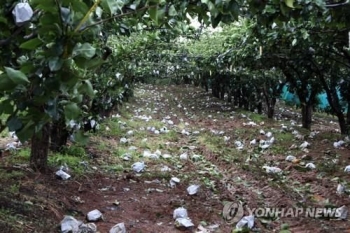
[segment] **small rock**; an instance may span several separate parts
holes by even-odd
[[[309,147],[310,143],[309,143],[306,141],[304,141],[299,147],[299,148],[304,149],[308,147]]]
[[[82,222],[75,219],[74,217],[70,216],[65,216],[63,220],[61,222],[61,233],[63,233],[78,232],[79,228],[79,227],[82,223]]]
[[[303,160],[312,160],[312,157],[309,155],[305,154],[301,157],[302,159]]]
[[[316,169],[316,165],[312,163],[307,163],[305,166],[305,168],[314,169]]]
[[[162,158],[167,159],[173,157],[169,154],[165,154],[161,155]]]
[[[66,180],[70,178],[71,176],[67,173],[60,169],[60,171],[59,169],[56,173],[56,176],[62,179],[62,180]]]
[[[132,167],[133,171],[138,173],[143,171],[145,169],[145,165],[144,162],[137,162],[133,164]]]
[[[180,181],[180,179],[176,177],[172,177],[170,181],[170,185],[172,188],[176,186],[176,183],[177,185]]]
[[[120,143],[126,144],[127,142],[128,144],[128,139],[124,137],[120,139]]]
[[[194,224],[193,224],[191,219],[187,218],[177,218],[175,222],[175,226],[178,228],[183,228],[181,227],[189,228],[194,226]]]
[[[165,165],[159,170],[162,172],[167,172],[171,171],[171,167],[170,169],[169,167]]]
[[[131,146],[127,149],[130,151],[134,151],[137,150],[137,147],[135,146]]]
[[[186,153],[184,153],[180,155],[180,159],[183,160],[187,160],[188,158],[188,154]]]
[[[122,222],[123,223],[119,223],[114,226],[110,229],[109,233],[126,233],[126,229],[124,223]]]
[[[265,169],[267,173],[273,173],[271,174],[278,173],[282,172],[282,170],[280,168],[276,167],[263,166],[263,169]]]
[[[250,145],[256,145],[257,141],[258,140],[254,139],[250,141]]]
[[[339,194],[339,195],[344,193],[345,189],[344,185],[340,184],[338,184],[337,188],[336,193]]]
[[[348,211],[347,207],[344,205],[336,209],[336,213],[338,218],[341,219],[345,220],[346,218],[347,220]]]
[[[79,226],[79,230],[78,233],[96,233],[97,231],[97,226],[93,223],[88,223],[86,224],[82,224]]]
[[[288,155],[285,160],[291,162],[297,159],[296,158],[296,157],[291,155]]]
[[[188,217],[188,213],[186,209],[182,207],[178,207],[180,208],[175,209],[173,213],[173,217],[174,219],[181,218],[186,218]]]
[[[346,143],[342,140],[338,141],[333,143],[334,148],[340,148]]]
[[[103,218],[103,216],[101,212],[99,210],[95,209],[96,210],[93,210],[89,212],[88,212],[87,216],[87,220],[90,221],[97,221]]]
[[[190,185],[187,189],[188,194],[190,195],[194,195],[199,191],[200,185]]]
[[[236,229],[241,229],[245,226],[246,226],[250,229],[253,228],[254,224],[254,216],[252,215],[248,215],[250,216],[246,216],[241,219],[236,225]]]
[[[346,172],[350,173],[350,165],[347,165],[344,170],[344,172]]]

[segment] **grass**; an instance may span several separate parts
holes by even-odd
[[[290,142],[289,143],[293,141],[294,139],[294,135],[288,132],[277,132],[273,133],[274,138],[275,137],[278,142],[282,142],[282,143],[286,142]]]
[[[10,232],[15,233],[24,232],[21,230],[21,226],[18,225],[19,222],[23,222],[23,219],[20,217],[21,216],[14,211],[13,211],[6,208],[0,208],[0,226],[2,230],[2,232]]]
[[[0,121],[1,125],[6,125],[6,121],[8,116],[10,115],[6,114],[0,114]],[[7,128],[1,132],[0,133],[0,137],[3,138],[8,136],[8,132],[9,132]],[[0,102],[4,100],[5,99],[0,99]]]
[[[50,156],[49,157],[48,162],[49,166],[58,168],[63,165],[67,165],[70,170],[68,174],[81,175],[85,173],[86,173],[86,169],[84,165],[82,163],[84,158],[83,157],[79,157],[63,154],[56,153]]]
[[[342,138],[340,134],[336,133],[329,132],[327,133],[323,133],[316,135],[317,140],[321,140],[319,141],[325,140],[329,140],[330,142],[334,142],[340,139],[341,138]]]
[[[248,118],[249,118],[256,123],[259,123],[267,120],[268,119],[265,115],[253,113],[249,112],[250,113],[247,113]]]
[[[173,127],[167,126],[170,131],[167,133],[155,134],[147,130],[149,126],[158,129],[166,125],[159,120],[155,118],[147,122],[132,116],[138,105],[145,110],[138,115],[156,116],[176,113],[178,117],[186,120],[187,116],[183,116],[183,110],[177,108],[175,101],[171,101],[174,97],[167,92],[163,93],[165,99],[169,99],[169,104],[174,106],[168,108],[176,110],[164,112],[159,111],[155,115],[149,108],[158,107],[156,102],[148,104],[142,102],[144,98],[153,97],[153,93],[146,90],[140,102],[128,103],[132,108],[123,108],[120,117],[107,119],[101,124],[101,129],[91,137],[91,142],[87,147],[75,144],[68,146],[60,153],[50,153],[48,164],[55,169],[66,163],[70,169],[69,173],[74,178],[84,174],[88,176],[94,171],[90,166],[97,166],[97,171],[124,177],[124,173],[132,170],[131,166],[134,162],[143,161],[147,164],[145,172],[141,173],[142,179],[151,180],[158,179],[167,185],[172,175],[180,178],[182,185],[193,184],[199,184],[210,189],[219,195],[221,190],[216,186],[223,177],[231,178],[232,185],[243,186],[250,192],[259,194],[259,199],[263,204],[265,199],[264,194],[259,187],[255,187],[255,181],[266,182],[268,186],[280,190],[285,190],[287,196],[295,198],[312,190],[305,184],[301,184],[288,177],[291,171],[284,171],[282,175],[268,174],[262,169],[263,165],[283,166],[286,162],[279,159],[278,155],[284,155],[293,142],[298,143],[290,132],[279,132],[280,122],[271,122],[263,115],[245,111],[239,111],[236,118],[241,122],[253,121],[258,123],[265,121],[265,125],[250,127],[237,126],[237,128],[229,129],[223,125],[215,125],[214,129],[225,130],[225,136],[232,136],[226,144],[223,135],[215,135],[208,130],[202,131],[198,129],[206,126],[200,125],[187,125],[183,122]],[[13,181],[3,191],[8,195],[17,195],[24,190],[25,171],[15,170],[9,172],[0,169],[0,175],[3,181]],[[264,153],[257,147],[253,148],[248,145],[250,140],[260,137],[259,129],[272,132],[276,140],[272,146]],[[30,149],[23,148],[7,158],[12,164],[21,164],[29,162]],[[330,175],[339,170],[339,165],[329,164],[331,160],[321,156],[322,163],[318,163],[316,172]],[[0,210],[0,229],[2,219],[9,215],[14,218],[7,221],[14,227],[22,220],[17,211],[7,207]],[[149,159],[142,156],[145,149],[155,152],[158,148],[163,154],[167,153],[174,156],[169,159]],[[227,115],[231,113],[213,113],[203,110],[195,115],[206,114],[220,120],[218,116]],[[321,134],[316,136],[317,140],[325,138],[332,140],[339,134]],[[180,133],[183,129],[192,131],[199,130],[201,134],[197,135],[187,136]],[[245,141],[245,148],[241,151],[236,149],[234,144],[235,140]],[[179,154],[188,152],[189,160],[179,160]],[[127,144],[120,144],[120,137],[126,137],[132,141]],[[181,103],[184,107],[186,101],[190,106],[186,106],[191,112],[190,108],[193,104],[188,97]],[[167,166],[173,170],[169,172],[159,171],[162,166]],[[131,154],[130,161],[124,161],[123,156],[127,153]],[[303,129],[295,128],[303,134],[308,135],[310,132]],[[240,113],[246,114],[249,119],[240,119]],[[202,155],[196,160],[190,158],[194,154]],[[93,160],[89,156],[90,152],[97,155]],[[129,130],[134,131],[133,135],[126,135]],[[136,146],[136,150],[129,150],[129,146]],[[80,163],[86,160],[89,164],[85,166]],[[34,194],[32,199],[27,197],[27,201],[37,198]],[[243,199],[243,195],[237,195],[237,199]],[[20,208],[25,208],[23,201]],[[235,174],[228,174],[233,170]],[[250,176],[243,176],[245,172]],[[16,232],[14,229],[7,232]],[[189,148],[193,145],[197,148]]]
[[[209,133],[203,133],[199,135],[197,141],[200,145],[205,146],[206,149],[212,152],[216,153],[221,151],[225,144],[224,143],[224,139],[222,138],[220,138]]]

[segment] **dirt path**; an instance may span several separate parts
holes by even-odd
[[[224,153],[230,153],[234,147],[233,140],[249,139],[247,141],[260,136],[257,132],[261,129],[279,132],[281,123],[291,126],[290,122],[280,121],[271,122],[266,119],[266,123],[256,129],[245,128],[243,123],[248,122],[247,118],[236,112],[232,112],[232,107],[214,98],[200,90],[190,87],[182,87],[179,91],[178,87],[156,90],[151,87],[148,91],[154,93],[153,100],[142,98],[137,101],[140,107],[151,103],[156,106],[157,114],[151,116],[161,120],[165,116],[172,113],[176,115],[175,121],[179,119],[188,123],[192,131],[206,129],[201,132],[218,132],[223,131],[225,136],[230,137],[230,142],[225,144],[221,150],[216,151],[202,143],[192,143],[200,154],[204,155],[206,160],[215,165],[222,177],[219,182],[227,188],[220,193],[230,193],[220,197],[235,202],[245,203],[250,208],[262,208],[266,207],[277,208],[299,207],[308,208],[330,206],[338,207],[350,204],[348,195],[336,195],[337,182],[333,180],[348,181],[348,175],[341,172],[348,162],[349,149],[333,150],[332,142],[321,138],[335,138],[339,137],[331,131],[321,131],[313,138],[307,139],[312,145],[308,153],[300,150],[288,152],[289,147],[303,142],[294,139],[286,142],[279,140],[277,135],[276,149],[268,150],[260,155],[250,149],[246,152],[241,153],[243,157],[257,156],[257,160],[251,159],[251,163],[234,163],[223,160]],[[349,225],[348,221],[341,221],[314,219],[300,217],[298,218],[270,219],[257,220],[255,225],[263,231],[278,230],[282,224],[289,224],[291,232],[328,232],[332,229],[346,230]],[[292,154],[299,158],[306,154],[311,157],[310,161],[316,164],[321,164],[335,157],[339,159],[336,164],[326,164],[324,168],[320,168],[316,170],[301,170],[301,165],[286,162],[285,158],[288,154]],[[266,164],[279,166],[284,172],[283,176],[267,175],[261,167]],[[318,124],[313,128],[324,129],[334,128],[334,125],[326,127],[331,123],[317,119]],[[183,141],[184,146],[189,142]],[[232,153],[237,154],[237,150]]]
[[[136,89],[134,99],[125,105],[125,111],[101,125],[101,129],[98,135],[93,135],[87,150],[92,158],[88,163],[86,173],[82,175],[73,175],[73,179],[66,181],[57,180],[53,175],[37,176],[29,172],[19,185],[23,196],[45,199],[45,192],[48,196],[45,213],[55,217],[54,222],[59,223],[65,213],[73,215],[83,221],[87,212],[97,208],[104,214],[104,220],[95,223],[101,233],[108,232],[111,227],[120,222],[124,222],[128,233],[189,232],[206,232],[196,230],[200,224],[209,232],[230,233],[235,227],[235,223],[227,224],[222,216],[224,204],[228,201],[244,205],[244,214],[248,215],[248,208],[298,208],[350,206],[349,194],[336,194],[337,183],[342,183],[349,188],[349,175],[343,172],[344,167],[349,164],[350,149],[333,149],[333,142],[341,137],[332,131],[336,126],[321,118],[317,118],[316,132],[313,138],[307,138],[310,134],[297,127],[297,117],[293,120],[289,119],[270,121],[259,115],[235,109],[228,104],[214,98],[200,89],[187,86],[170,86],[166,87],[145,85]],[[293,232],[350,232],[349,220],[337,220],[325,218],[260,216],[255,218],[254,231],[263,232],[280,232],[282,226]],[[179,207],[185,207],[195,227],[182,232],[174,226],[173,211]],[[264,140],[271,138],[261,134],[259,130],[270,131],[276,140],[266,151],[249,144],[253,139]],[[132,163],[144,161],[147,167],[143,173],[136,173],[131,170]],[[267,174],[263,167],[265,165],[278,167],[283,170],[281,174]],[[200,191],[195,195],[189,196],[186,190],[192,184],[200,184]],[[180,183],[171,189],[168,181],[173,177],[180,178]],[[297,147],[306,139],[312,145],[304,151]],[[295,129],[299,131],[304,140],[296,139],[292,133]],[[294,163],[284,160],[288,154],[298,158]],[[316,169],[304,169],[307,162],[316,164]],[[237,149],[236,140],[241,142],[245,145],[241,151]],[[280,112],[287,110],[296,116],[293,110],[281,106]],[[7,158],[2,158],[2,164],[8,164]],[[281,130],[281,124],[287,126],[288,130]],[[149,153],[157,159],[148,158]],[[122,143],[122,138],[126,139],[128,143]],[[35,229],[35,224],[27,225]],[[295,144],[297,149],[290,149]],[[256,125],[250,126],[253,121]]]

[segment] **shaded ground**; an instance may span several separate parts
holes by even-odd
[[[24,154],[3,155],[0,159],[0,169],[2,180],[0,188],[0,228],[8,232],[59,232],[58,224],[65,214],[70,214],[83,221],[88,210],[99,209],[104,215],[104,220],[96,223],[100,232],[108,232],[111,227],[120,222],[124,222],[128,232],[182,232],[175,228],[172,216],[174,208],[184,206],[188,211],[189,215],[196,227],[186,231],[195,233],[195,228],[200,224],[214,232],[230,233],[235,225],[226,224],[222,217],[222,210],[226,200],[244,204],[250,208],[269,207],[317,207],[350,205],[350,198],[347,194],[337,195],[336,190],[338,183],[343,183],[348,189],[349,175],[343,172],[345,166],[349,164],[350,150],[346,148],[337,149],[333,148],[333,141],[344,138],[336,133],[337,125],[330,122],[330,117],[317,114],[314,127],[315,135],[309,139],[309,132],[304,131],[297,126],[300,118],[294,110],[281,105],[277,117],[281,120],[270,121],[259,115],[235,109],[231,106],[216,99],[199,89],[187,86],[173,86],[165,87],[143,86],[137,89],[135,97],[126,107],[119,117],[106,121],[97,135],[93,135],[89,144],[85,149],[89,157],[76,160],[89,162],[85,169],[80,168],[79,163],[71,168],[72,179],[67,181],[57,180],[54,174],[40,175],[32,172],[24,166],[29,158]],[[350,224],[348,220],[301,218],[256,218],[254,230],[262,232],[279,232],[283,224],[288,224],[290,232],[350,232]],[[248,144],[253,139],[267,139],[259,133],[260,129],[272,132],[277,141],[268,149],[263,151]],[[146,149],[172,155],[169,159],[152,159],[141,156]],[[147,167],[144,173],[136,174],[129,168],[136,161],[145,161]],[[284,170],[282,175],[266,174],[262,165],[276,166]],[[200,184],[201,188],[197,195],[189,196],[185,188],[192,184]],[[281,132],[281,123],[298,131],[304,136],[304,140],[295,138],[292,134],[292,129]],[[170,130],[168,134],[157,134],[146,129],[154,126],[159,129],[165,126]],[[306,154],[306,159],[293,163],[285,161],[286,155],[293,155],[300,159]],[[182,181],[174,188],[169,187],[169,181],[174,175]],[[305,140],[312,143],[307,152],[297,148]],[[244,150],[237,150],[235,144],[236,139],[245,143]],[[313,162],[316,166],[315,170],[304,169],[306,162]],[[179,160],[179,154],[188,153],[189,160]],[[126,145],[119,142],[123,136],[131,140]],[[250,121],[256,122],[258,126],[243,126]],[[126,153],[130,153],[130,161],[122,160]],[[59,157],[55,162],[63,164],[65,157]],[[297,149],[289,149],[294,143]],[[166,166],[170,171],[161,171]],[[136,146],[131,151],[129,146]],[[78,173],[78,168],[84,172]],[[224,136],[229,137],[225,142]]]

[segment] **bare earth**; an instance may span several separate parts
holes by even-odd
[[[174,126],[165,124],[169,129],[177,132],[176,137],[159,140],[157,135],[147,131],[142,132],[152,144],[151,149],[158,149],[177,158],[183,151],[184,146],[191,147],[188,154],[198,154],[203,156],[201,162],[190,160],[151,160],[143,159],[147,165],[146,171],[138,175],[131,170],[131,163],[140,160],[135,158],[130,161],[116,160],[112,152],[126,145],[118,144],[122,135],[111,137],[94,136],[86,151],[95,155],[88,163],[97,170],[90,169],[86,174],[74,177],[66,182],[56,178],[53,171],[48,174],[38,174],[33,172],[23,164],[15,167],[10,161],[11,155],[3,155],[0,159],[0,171],[4,174],[13,174],[13,178],[1,183],[0,190],[0,208],[13,210],[8,214],[19,217],[15,227],[5,219],[0,219],[1,232],[59,232],[59,224],[64,215],[73,215],[76,219],[84,220],[87,212],[98,208],[103,214],[105,219],[96,223],[99,233],[108,232],[113,225],[124,221],[128,233],[197,232],[197,226],[201,223],[209,232],[230,233],[235,228],[235,224],[226,224],[222,216],[222,210],[226,201],[244,204],[250,208],[267,207],[339,207],[343,205],[350,207],[350,198],[348,194],[336,195],[336,188],[339,181],[346,184],[350,183],[350,175],[343,171],[345,167],[350,164],[350,149],[345,147],[338,149],[333,148],[333,141],[344,138],[336,132],[337,124],[330,123],[332,117],[316,115],[313,129],[319,132],[312,138],[307,138],[309,134],[296,126],[294,128],[306,135],[305,140],[311,143],[308,153],[298,149],[289,149],[293,144],[300,145],[303,141],[290,136],[287,140],[279,140],[277,135],[275,144],[263,153],[258,153],[249,145],[249,141],[255,138],[262,138],[258,130],[279,132],[282,122],[290,127],[290,119],[299,123],[299,110],[291,110],[290,118],[272,121],[264,118],[255,126],[243,126],[249,120],[229,104],[211,97],[201,89],[188,86],[155,87],[150,85],[146,85],[136,90],[135,98],[125,106],[129,116],[122,115],[119,120],[128,120],[137,123],[124,130],[140,131],[139,126],[143,124],[146,128],[148,123],[131,116],[144,114],[152,117],[152,122],[161,122],[167,115],[174,122]],[[288,224],[290,232],[302,233],[333,232],[350,232],[350,220],[296,217],[297,218],[256,218],[253,231],[264,232],[280,232],[282,224]],[[181,231],[174,226],[173,210],[181,206],[185,207],[195,227]],[[315,170],[304,169],[300,162],[293,163],[284,161],[289,152],[298,158],[306,154],[316,166]],[[276,166],[284,170],[282,175],[267,174],[261,167],[266,164]],[[199,193],[192,196],[188,195],[186,189],[190,184],[202,184]],[[116,163],[123,165],[122,171],[112,171],[103,168],[106,163],[110,165]],[[6,196],[7,190],[14,184],[18,185],[19,192],[12,197]],[[174,188],[169,187],[169,179],[173,176],[179,177],[182,181]],[[241,152],[235,148],[235,140],[245,141],[246,148]],[[199,130],[199,136],[180,134],[183,129],[193,132]],[[98,146],[102,141],[108,145],[108,150],[100,151]],[[159,171],[160,165],[167,165],[172,171],[163,172]],[[139,146],[136,153],[142,154],[146,147]],[[142,137],[136,137],[131,140],[139,145]],[[15,177],[18,171],[24,172],[25,176]],[[204,140],[201,134],[212,135],[212,142],[210,136]],[[224,143],[223,135],[231,138]],[[214,134],[215,132],[224,131],[224,135]],[[212,174],[212,170],[219,171],[217,175]],[[276,110],[278,115],[283,110]],[[210,186],[204,181],[211,181]],[[245,116],[251,114],[244,111]],[[331,161],[337,157],[336,163]],[[201,174],[197,171],[206,171]]]

